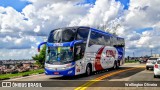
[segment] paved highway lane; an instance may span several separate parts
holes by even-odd
[[[76,90],[82,89],[91,89],[93,90],[100,89],[98,90],[102,89],[104,90],[110,87],[99,87],[99,85],[98,81],[90,83],[88,82],[92,80],[97,80],[102,81],[100,80],[111,81],[160,81],[160,79],[156,78],[157,79],[153,78],[153,71],[149,70],[145,70],[145,66],[144,64],[134,63],[128,64],[130,63],[123,65],[120,69],[116,70],[110,70],[106,71],[96,72],[97,73],[91,76],[87,77],[86,77],[82,75],[73,77],[59,77],[47,76],[43,74],[39,75],[30,76],[26,77],[13,79],[9,80],[10,81],[61,81],[63,82],[59,83],[58,84],[55,82],[56,85],[60,84],[64,84],[68,86],[71,84],[64,81],[72,81],[76,82],[72,84],[76,87],[58,87],[47,88],[54,90],[52,89],[58,90],[56,89],[64,90],[69,89],[67,90],[74,89],[78,89]],[[78,81],[84,81],[80,83],[75,83]],[[39,88],[35,88],[38,90],[45,89]],[[111,90],[115,88],[116,90],[116,87],[113,88],[113,87],[109,89]],[[122,87],[120,88],[124,89],[124,87]],[[10,89],[8,87],[8,89],[9,90],[12,90]],[[149,90],[148,88],[145,90]],[[4,89],[4,90],[8,90],[7,89]],[[144,86],[143,90],[145,88]],[[2,89],[3,90],[3,89],[4,88],[0,88]],[[120,89],[119,87],[118,89]],[[131,87],[130,89],[132,89]],[[134,87],[133,89],[135,89]],[[140,88],[139,90],[141,90]],[[84,87],[85,85],[85,88]],[[92,87],[93,86],[95,87]]]
[[[107,70],[96,72],[92,75],[88,77],[87,77],[83,75],[76,76],[72,77],[65,77],[51,76],[47,76],[43,74],[39,75],[28,76],[26,77],[11,79],[8,81],[46,81],[61,80],[92,80],[103,75],[118,71],[118,70],[122,70],[127,69],[134,67],[134,68],[139,67],[144,67],[144,65],[136,63],[137,64],[126,64],[121,67],[119,68],[121,69],[115,70]],[[132,72],[134,73],[126,74],[125,74],[126,76],[127,77],[137,73],[145,69],[143,68],[144,69],[139,69]],[[119,72],[120,75],[117,75],[117,77],[122,78],[124,77],[121,77],[121,72],[120,74]],[[128,72],[124,72],[126,73]]]

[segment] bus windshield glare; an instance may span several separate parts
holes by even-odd
[[[70,47],[50,47],[49,49],[48,47],[46,58],[46,63],[51,64],[58,62],[64,63],[68,63],[72,61],[73,61],[73,53],[70,49]]]
[[[58,30],[53,30],[50,34],[48,40],[49,43],[56,43],[69,42],[74,40],[74,37],[75,33],[74,29],[56,29]]]

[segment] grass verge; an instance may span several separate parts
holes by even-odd
[[[136,63],[140,61],[131,60],[127,61],[129,60],[126,60],[125,63]]]
[[[36,74],[42,74],[44,71],[44,69],[39,69],[37,70],[32,70],[24,72],[21,72],[13,74],[0,74],[0,80],[8,79],[17,77],[21,77],[24,76],[22,77],[31,75]]]

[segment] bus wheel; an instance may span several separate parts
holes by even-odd
[[[115,60],[114,63],[113,69],[117,69],[117,62]]]
[[[154,78],[157,78],[157,75],[154,74]]]
[[[120,61],[118,59],[117,64],[116,70],[117,69],[119,69],[120,65]]]
[[[149,70],[149,67],[146,67],[147,70]]]
[[[92,72],[92,69],[90,65],[88,64],[86,68],[86,76],[90,76]]]

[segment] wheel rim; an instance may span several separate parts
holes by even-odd
[[[90,69],[91,68],[87,67],[87,75],[90,75]]]
[[[116,67],[116,62],[114,65],[114,70]]]

